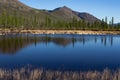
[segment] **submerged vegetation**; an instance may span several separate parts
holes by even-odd
[[[12,69],[2,69],[1,67],[0,72],[0,80],[4,80],[2,79],[7,80],[120,80],[120,71],[119,69],[115,71],[112,71],[108,69],[106,69],[102,71],[79,71],[81,72],[77,71],[58,71],[41,69],[37,68],[39,69],[31,69],[27,68],[26,70],[26,68],[16,69],[10,70]]]
[[[47,17],[45,19],[41,19],[40,16],[40,15],[35,14],[31,16],[29,15],[24,15],[23,13],[19,13],[16,11],[12,13],[14,14],[7,13],[7,11],[6,10],[2,10],[2,13],[0,15],[0,27],[4,29],[6,28],[15,29],[15,28],[20,29],[71,29],[86,30],[120,30],[120,26],[119,24],[115,25],[114,24],[114,20],[113,16],[111,20],[108,25],[107,22],[108,24],[107,16],[106,18],[101,20],[101,21],[88,22],[84,20],[78,20],[74,17],[72,20],[68,21],[63,20],[61,21],[51,19],[49,16],[45,16]]]

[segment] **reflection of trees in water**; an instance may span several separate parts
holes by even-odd
[[[112,47],[113,44],[113,37],[110,37],[110,43]]]
[[[7,37],[9,36],[0,37],[0,52],[5,53],[3,54],[7,53],[5,54],[9,53],[13,54],[20,50],[21,49],[29,45],[34,44],[36,45],[38,43],[46,43],[46,44],[51,42],[57,45],[58,46],[62,46],[66,47],[71,44],[72,44],[74,48],[76,42],[77,42],[81,43],[79,45],[83,44],[81,45],[87,44],[87,42],[94,42],[95,44],[99,41],[97,40],[101,40],[101,45],[102,43],[105,47],[107,44],[111,44],[112,47],[113,43],[113,36],[83,36],[85,35],[77,37],[73,36],[69,37],[70,38],[64,37],[52,37],[45,35],[47,36],[11,36]]]
[[[3,53],[9,53],[13,54],[17,51],[25,47],[30,44],[35,42],[35,40],[36,39],[32,38],[28,37],[30,38],[26,37],[18,36],[20,37],[1,37],[0,40],[0,51]]]
[[[111,45],[112,47],[113,43],[113,36],[106,36],[108,35],[104,36],[83,36],[85,35],[77,37],[73,36],[69,37],[70,38],[64,37],[50,37],[48,36],[44,37],[40,37],[44,39],[41,39],[44,41],[42,42],[48,43],[52,42],[55,43],[55,44],[60,46],[60,45],[65,47],[69,45],[70,44],[72,44],[74,48],[75,43],[78,42],[84,45],[85,44],[88,42],[94,42],[95,44],[99,41],[97,40],[101,40],[101,44],[105,45],[103,46]]]
[[[113,36],[107,36],[109,37],[103,36],[101,38],[101,43],[105,46],[109,45],[109,43],[112,47],[113,43]]]

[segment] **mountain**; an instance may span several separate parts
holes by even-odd
[[[57,16],[59,16],[68,20],[73,19],[71,18],[76,18],[77,20],[81,20],[81,18],[77,15],[73,13],[73,10],[65,6],[61,7],[55,9],[51,11],[51,13]]]
[[[115,23],[118,25],[120,25],[120,23]]]
[[[0,14],[2,11],[6,11],[7,14],[15,15],[13,14],[16,13],[18,15],[22,14],[23,15],[26,17],[37,15],[38,16],[42,19],[40,20],[45,20],[46,15],[47,16],[51,18],[51,19],[55,19],[58,17],[51,14],[48,12],[41,10],[36,9],[28,6],[24,4],[18,0],[0,0]]]
[[[74,11],[72,12],[77,15],[80,19],[88,22],[92,22],[96,21],[100,22],[100,20],[94,16],[88,13],[83,12],[85,13],[81,12],[78,12]]]
[[[41,29],[81,29],[85,30],[83,29],[89,29],[85,26],[94,27],[93,24],[90,23],[92,23],[96,21],[97,21],[96,23],[100,25],[100,20],[94,16],[88,13],[78,12],[71,9],[65,6],[56,8],[57,9],[52,10],[48,10],[36,9],[28,6],[18,0],[0,0],[0,27],[9,28],[17,28],[15,27],[29,29],[29,28],[36,29],[34,28]],[[88,21],[90,24],[87,23]]]
[[[29,12],[27,11],[32,11],[33,9],[31,7],[27,6],[19,1],[17,0],[0,0],[0,10],[6,9],[5,10],[13,12],[11,11],[13,10],[20,11]]]
[[[98,21],[100,20],[98,19],[92,15],[88,13],[83,13],[77,12],[65,6],[57,8],[51,11],[40,10],[32,8],[24,4],[18,0],[0,0],[0,13],[2,10],[6,10],[8,14],[9,13],[13,13],[15,11],[18,13],[22,13],[28,15],[32,15],[36,14],[38,15],[43,19],[46,17],[44,16],[49,16],[51,18],[55,20],[67,20],[65,21],[69,20],[68,21],[72,19],[72,18],[76,18],[78,20],[84,20],[89,22],[93,22],[97,20]]]
[[[120,24],[120,23],[114,23],[114,26],[119,26]]]
[[[78,20],[83,20],[88,22],[101,21],[99,19],[88,13],[84,13],[75,11],[65,6],[57,8],[52,11],[51,12],[56,15],[58,16],[62,16],[64,18],[73,19],[71,18],[76,18]]]

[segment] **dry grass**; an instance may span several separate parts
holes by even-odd
[[[26,30],[20,29],[22,30],[18,29],[10,29],[12,30],[8,29],[3,29],[5,30],[0,29],[0,35],[4,34],[2,35],[6,34],[17,33],[25,33],[38,34],[98,34],[96,35],[103,34],[120,34],[120,31],[97,31],[83,30]]]
[[[32,69],[32,70],[28,68],[29,69],[24,68],[18,69],[9,70],[3,69],[1,67],[0,72],[0,80],[120,80],[120,70],[112,71],[111,71],[107,69],[105,69],[105,70],[101,72],[97,71],[92,71],[82,72],[64,71],[54,71],[50,70],[38,69]]]

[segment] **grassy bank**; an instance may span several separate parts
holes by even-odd
[[[9,70],[3,69],[1,67],[0,72],[0,80],[120,80],[120,70],[113,71],[106,69],[105,70],[101,72],[97,71],[93,71],[81,72],[65,71],[54,71],[50,70],[36,69],[32,69],[32,70],[28,68],[27,70],[26,68],[16,69],[11,70],[7,69]]]
[[[2,35],[6,34],[17,33],[15,34],[20,33],[25,33],[38,34],[99,34],[97,35],[102,34],[120,34],[120,31],[98,31],[84,30],[34,30],[30,29],[32,30],[28,29],[29,30],[25,29],[0,29],[0,34],[4,34]]]

